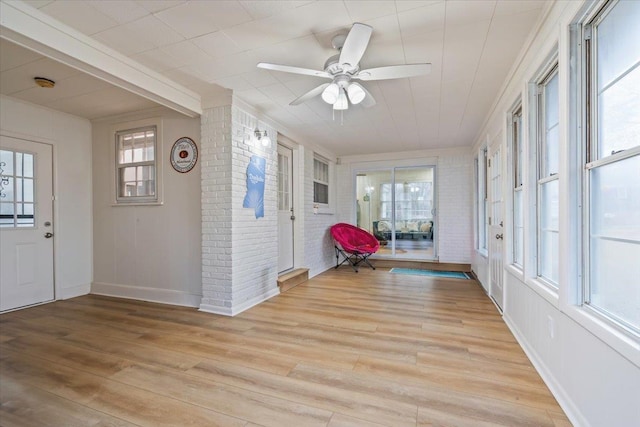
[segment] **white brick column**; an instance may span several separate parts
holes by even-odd
[[[237,106],[228,105],[204,110],[201,119],[202,249],[202,277],[203,295],[200,310],[227,315],[234,315],[279,293],[277,285],[278,237],[277,204],[277,133]],[[246,170],[252,155],[266,158],[264,205],[264,217],[256,218],[254,208],[243,208],[243,202],[246,191]],[[262,130],[266,129],[272,141],[269,147],[247,142],[247,138],[257,126]]]

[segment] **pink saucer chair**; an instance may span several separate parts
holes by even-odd
[[[346,223],[339,223],[334,225],[330,228],[330,232],[334,240],[334,244],[336,253],[336,269],[347,261],[357,273],[359,264],[363,263],[375,270],[375,268],[367,258],[379,250],[379,241],[370,233],[362,229]],[[340,255],[342,255],[343,261],[339,262]]]

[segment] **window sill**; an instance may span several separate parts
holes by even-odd
[[[559,307],[559,299],[558,290],[554,289],[546,282],[538,278],[529,278],[524,281],[524,283],[541,297],[551,304],[555,307]]]
[[[120,203],[112,203],[111,206],[114,207],[118,207],[137,206],[161,206],[165,203],[161,202],[122,202]]]
[[[563,312],[584,328],[606,344],[637,367],[640,368],[640,341],[629,332],[625,332],[606,321],[591,309],[587,307],[569,305]]]
[[[524,283],[525,282],[524,273],[522,269],[514,264],[510,264],[505,267],[505,270],[522,282]]]

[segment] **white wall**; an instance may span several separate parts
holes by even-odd
[[[637,401],[640,394],[640,367],[633,360],[638,360],[638,344],[616,338],[616,332],[603,326],[595,327],[596,321],[572,301],[579,283],[574,267],[581,256],[577,247],[574,251],[568,243],[571,235],[571,218],[561,218],[560,238],[563,243],[560,254],[561,276],[559,295],[550,295],[540,290],[531,279],[524,280],[507,267],[503,273],[505,294],[504,319],[575,426],[640,426],[640,406]],[[566,193],[566,182],[571,172],[569,160],[572,156],[568,141],[569,59],[570,61],[568,26],[584,2],[555,2],[521,59],[511,72],[487,120],[473,149],[474,155],[485,140],[492,140],[506,130],[506,117],[510,107],[519,96],[523,96],[524,118],[527,114],[527,83],[531,81],[555,46],[559,44],[559,61],[561,128],[561,166],[560,170],[561,190],[561,213],[576,211],[571,206],[572,195]],[[474,251],[472,266],[486,289],[489,285],[489,260]],[[509,195],[507,177],[504,192],[505,231],[509,229]],[[505,232],[503,257],[508,264],[507,254],[511,245],[511,233]],[[535,237],[531,234],[525,235],[525,247]],[[525,148],[535,142],[525,141]],[[525,170],[535,165],[525,165]]]
[[[200,148],[200,118],[192,119],[170,110],[161,108],[153,111],[127,115],[107,120],[93,121],[93,138],[94,242],[93,246],[94,264],[94,282],[92,286],[92,293],[147,300],[189,306],[198,306],[202,295],[201,262],[200,158],[193,170],[188,173],[179,173],[172,168],[169,161],[172,145],[180,137],[191,137]],[[162,154],[158,172],[162,177],[163,191],[163,204],[144,206],[114,206],[114,173],[113,155],[115,151],[113,129],[151,118],[159,118]]]
[[[55,234],[54,249],[56,299],[69,298],[89,293],[92,277],[92,226],[91,123],[85,119],[38,106],[5,96],[0,96],[0,132],[6,135],[51,144],[54,151],[54,192],[56,199],[54,203],[54,230]]]
[[[466,149],[449,149],[447,150],[428,150],[370,155],[350,156],[340,158],[341,163],[338,167],[338,217],[339,221],[355,224],[356,217],[355,204],[354,174],[356,170],[383,168],[389,168],[395,166],[413,166],[436,165],[436,207],[437,211],[435,232],[438,258],[440,262],[461,263],[470,263],[472,258],[472,224],[473,158]]]

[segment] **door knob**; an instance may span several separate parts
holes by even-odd
[[[503,235],[501,234],[496,234],[496,239],[502,240],[503,239]]]
[[[44,234],[44,237],[48,239],[52,237],[53,237],[53,233],[49,232],[48,232]]]

